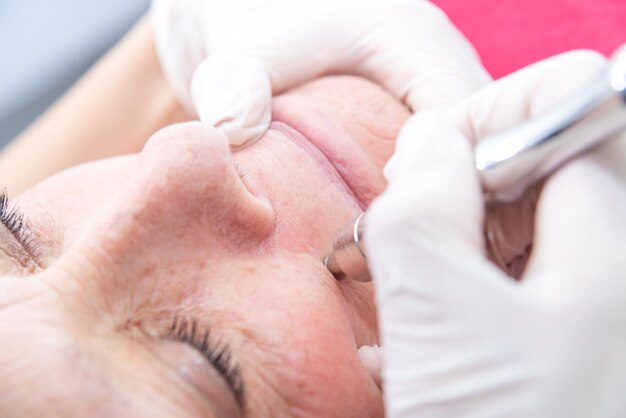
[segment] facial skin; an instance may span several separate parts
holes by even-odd
[[[357,356],[357,347],[378,343],[372,285],[336,280],[321,265],[337,229],[357,215],[385,186],[381,168],[391,154],[397,132],[409,113],[397,100],[370,82],[351,77],[331,77],[315,81],[275,99],[274,116],[277,121],[261,140],[231,154],[225,137],[198,122],[173,126],[156,133],[139,155],[95,162],[66,171],[39,184],[13,201],[29,220],[33,259],[4,227],[0,227],[0,312],[0,415],[4,417],[46,416],[73,417],[129,416],[170,417],[242,416],[265,417],[382,417],[382,395]],[[224,379],[193,344],[177,340],[174,334],[193,334],[197,341],[210,329],[210,346],[227,346],[232,358],[220,361],[238,369],[245,389],[239,403]],[[334,161],[330,162],[297,131],[317,144]]]

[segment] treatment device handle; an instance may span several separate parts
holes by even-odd
[[[522,125],[490,136],[481,140],[475,148],[475,161],[487,203],[512,201],[519,197],[528,187],[547,176],[564,163],[603,141],[616,136],[618,132],[626,128],[626,46],[622,46],[614,53],[609,65],[573,94],[555,105],[548,111],[538,115]],[[344,227],[335,237],[333,252],[323,261],[329,271],[339,279],[346,277],[361,281],[371,281],[363,239],[367,216],[363,214],[354,221]]]
[[[547,176],[565,162],[614,135],[626,127],[626,46],[622,46],[613,56],[608,66],[574,93],[552,107],[549,111],[538,115],[522,125],[498,133],[480,140],[475,149],[476,164],[487,201],[512,201],[517,199],[528,187]]]

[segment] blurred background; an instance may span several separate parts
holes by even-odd
[[[11,139],[15,137],[65,91],[144,14],[149,7],[150,0],[0,0],[0,124],[0,149]],[[570,49],[589,48],[608,54],[626,40],[626,0],[431,0],[448,14],[451,19],[476,47],[488,71],[497,78],[538,60]]]
[[[8,1],[0,1],[0,90],[0,148],[19,133],[61,95],[147,11],[150,0],[16,0]]]

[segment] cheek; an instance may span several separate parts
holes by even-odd
[[[312,416],[367,416],[367,412],[358,410],[365,407],[370,411],[376,409],[371,405],[376,405],[379,394],[369,386],[370,378],[365,372],[357,355],[356,337],[351,327],[342,303],[336,293],[317,286],[306,287],[306,296],[300,297],[302,290],[289,289],[286,284],[279,298],[274,299],[274,306],[284,315],[271,318],[270,329],[264,336],[269,351],[273,353],[268,362],[273,365],[275,384],[281,388],[283,397],[291,404],[304,411],[310,411]]]
[[[338,288],[323,279],[313,267],[283,269],[281,265],[297,265],[298,260],[293,259],[274,265],[266,265],[263,273],[257,272],[256,277],[239,277],[243,284],[221,287],[219,297],[216,290],[211,298],[229,302],[212,303],[211,308],[221,311],[230,310],[236,319],[230,325],[239,329],[234,334],[244,335],[247,340],[241,346],[245,362],[243,368],[277,391],[294,408],[307,412],[312,416],[370,416],[381,404],[380,393],[371,382],[370,378],[358,359],[355,336],[343,298]]]

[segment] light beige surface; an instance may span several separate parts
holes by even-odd
[[[0,184],[6,187],[10,195],[16,195],[37,182],[61,170],[84,162],[139,151],[149,137],[160,128],[170,124],[188,119],[163,77],[154,47],[151,24],[149,19],[144,19],[127,35],[125,39],[99,61],[65,96],[0,154]]]

